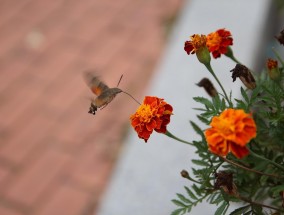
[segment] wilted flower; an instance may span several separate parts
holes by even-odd
[[[246,148],[246,144],[253,138],[256,136],[256,125],[253,119],[250,114],[245,113],[242,109],[230,109],[232,108],[224,110],[219,116],[214,116],[210,124],[211,128],[208,128],[205,132],[206,139],[211,152],[221,156],[226,156],[231,151],[237,158],[241,158],[245,156],[249,153],[248,149]]]
[[[235,81],[238,76],[240,79],[246,87],[250,89],[254,89],[256,87],[256,83],[254,78],[253,76],[247,67],[241,64],[237,64],[234,69],[230,71],[232,74],[233,82]]]
[[[272,59],[268,59],[267,61],[267,65],[269,77],[273,80],[275,80],[279,78],[280,76],[280,72],[278,67],[278,63],[277,61]]]
[[[207,41],[206,43],[209,50],[212,54],[215,59],[220,57],[222,53],[223,54],[226,54],[228,51],[228,46],[229,46],[233,45],[233,39],[231,34],[230,31],[228,31],[224,29],[220,29],[207,35]]]
[[[211,59],[210,56],[208,49],[206,45],[206,36],[204,35],[195,34],[190,37],[191,40],[185,42],[184,49],[187,53],[188,55],[191,54],[195,54],[196,52],[196,55],[199,61],[204,64],[209,64]]]
[[[215,177],[216,179],[214,184],[214,188],[217,189],[223,188],[221,189],[225,190],[223,191],[231,195],[238,196],[237,188],[233,181],[233,173],[230,172],[220,171],[217,173],[215,173]]]
[[[131,115],[130,120],[131,120],[131,124],[135,130],[138,134],[138,137],[144,139],[146,143],[154,129],[158,133],[166,133],[166,127],[167,125],[170,121],[170,117],[172,114],[173,109],[171,105],[167,104],[163,99],[156,97],[146,96],[144,100],[142,105],[138,108],[135,114]]]
[[[275,37],[279,42],[280,44],[284,45],[284,29],[281,31],[279,36],[275,36]]]
[[[217,91],[211,81],[207,78],[203,78],[198,84],[197,82],[197,86],[202,87],[203,87],[208,94],[212,97],[215,97],[217,95]]]

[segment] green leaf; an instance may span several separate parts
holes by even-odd
[[[225,211],[228,206],[228,204],[225,200],[217,209],[214,214],[215,215],[220,215],[224,214]]]
[[[178,193],[176,194],[180,200],[186,203],[192,204],[192,201],[191,201],[184,196],[184,195]]]
[[[241,86],[241,93],[247,104],[249,104],[249,98],[247,94],[243,88]]]
[[[204,134],[200,127],[192,121],[190,121],[190,123],[193,128],[197,134],[198,134],[203,138],[204,138]]]
[[[207,108],[214,110],[215,109],[211,101],[208,99],[201,97],[194,97],[193,99],[197,102],[198,102],[205,105]]]
[[[222,98],[221,107],[220,105],[220,110],[223,111],[226,109],[226,103],[224,98]]]
[[[241,207],[237,209],[236,209],[229,214],[230,215],[243,215],[245,211],[246,212],[250,207],[250,205],[246,205],[248,206]]]
[[[192,187],[197,195],[200,196],[201,196],[202,192],[203,191],[199,189],[196,184],[193,184]],[[187,187],[186,191],[188,189]]]
[[[216,110],[219,110],[221,105],[221,101],[219,95],[218,95],[214,97],[213,96],[212,102],[213,100],[213,105],[214,105]]]
[[[187,205],[180,201],[175,199],[171,200],[175,205],[180,206],[185,208],[186,206],[187,208]]]
[[[197,118],[202,122],[207,125],[211,122],[207,119],[207,118],[200,115],[197,115]]]
[[[272,191],[274,196],[279,196],[279,194],[282,190],[284,193],[284,184],[276,186],[272,188],[271,187],[271,191]]]
[[[244,102],[244,101],[237,99],[234,100],[238,103],[237,106],[238,108],[246,110],[247,108],[247,106]]]
[[[182,215],[186,213],[186,209],[184,208],[179,208],[175,210],[170,214],[173,215]]]
[[[187,193],[192,199],[197,200],[199,199],[194,195],[194,194],[188,187],[184,186],[185,189]]]
[[[203,166],[207,167],[209,165],[211,164],[207,164],[209,163],[202,160],[200,160],[192,159],[192,163],[197,164],[195,165]]]

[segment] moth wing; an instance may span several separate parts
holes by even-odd
[[[105,91],[94,100],[94,102],[97,107],[101,107],[106,105],[112,101],[118,93],[123,92],[118,88],[109,88],[109,89]]]
[[[93,75],[92,73],[88,72],[86,72],[84,76],[85,78],[85,80],[87,84],[93,93],[98,96],[102,94],[102,92],[103,92],[109,89],[109,88],[104,82],[100,81],[98,77]]]

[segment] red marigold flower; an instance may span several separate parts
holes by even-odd
[[[228,31],[224,29],[220,29],[215,32],[213,32],[207,35],[207,40],[206,44],[210,52],[212,52],[212,54],[215,59],[220,57],[222,53],[223,54],[226,54],[228,51],[228,46],[233,45],[233,39],[231,34],[230,31]]]
[[[137,133],[139,138],[144,139],[146,143],[147,141],[154,130],[159,133],[166,133],[166,127],[170,121],[170,117],[172,114],[173,109],[171,105],[167,104],[163,99],[155,97],[147,96],[144,99],[143,103],[130,118],[132,127],[134,128]]]
[[[184,46],[184,50],[186,51],[188,55],[191,54],[195,54],[197,50],[201,48],[202,47],[206,46],[206,36],[204,35],[195,34],[191,36],[190,37],[191,41],[186,41]]]
[[[205,131],[205,135],[209,148],[211,152],[221,156],[226,156],[231,151],[237,158],[241,158],[245,156],[249,153],[248,148],[247,150],[246,145],[252,138],[256,137],[256,125],[253,119],[250,114],[245,113],[243,109],[226,109],[218,116],[214,116],[210,125],[212,126]]]
[[[196,52],[196,55],[199,61],[204,64],[209,64],[211,59],[210,56],[210,54],[206,45],[206,36],[204,35],[195,34],[190,37],[191,40],[185,42],[184,49],[187,53],[188,55],[191,54],[195,54]]]

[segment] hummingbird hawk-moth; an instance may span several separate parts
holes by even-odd
[[[95,115],[95,113],[99,107],[100,108],[102,109],[105,107],[114,99],[117,94],[123,92],[122,90],[116,87],[112,88],[110,88],[104,83],[96,76],[95,76],[91,73],[87,72],[86,74],[85,72],[85,79],[87,83],[87,84],[93,93],[97,96],[96,98],[92,100],[88,113]],[[122,77],[122,75],[119,81],[119,83]]]

